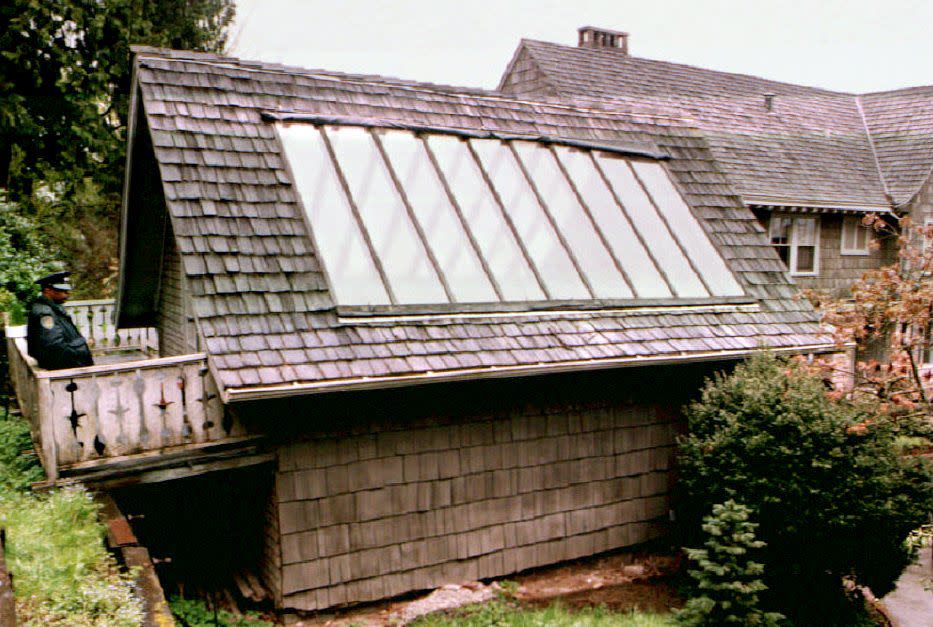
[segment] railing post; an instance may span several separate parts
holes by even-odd
[[[50,482],[58,479],[58,460],[55,422],[55,418],[52,413],[52,406],[51,385],[48,379],[43,378],[37,380],[38,388],[37,411],[38,415],[42,450],[47,478]]]

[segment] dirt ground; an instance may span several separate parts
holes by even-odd
[[[673,558],[657,555],[624,553],[570,562],[553,567],[533,570],[504,579],[517,584],[508,586],[509,593],[520,602],[529,606],[546,606],[558,600],[566,606],[574,608],[602,605],[614,610],[639,609],[649,611],[663,611],[681,607],[682,602],[671,583],[671,575],[679,566]],[[292,616],[284,624],[298,627],[347,627],[351,625],[370,627],[404,624],[421,615],[494,599],[501,589],[498,582],[471,582],[466,584],[445,586],[426,595],[302,617]]]

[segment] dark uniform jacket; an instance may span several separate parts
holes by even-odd
[[[28,314],[27,331],[28,353],[36,359],[41,368],[53,370],[94,365],[86,340],[82,336],[63,307],[40,295],[32,304]]]

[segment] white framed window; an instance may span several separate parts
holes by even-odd
[[[869,228],[863,225],[861,216],[844,216],[842,225],[841,250],[841,255],[866,255],[870,254],[869,244],[871,237]]]
[[[794,216],[782,214],[772,214],[769,225],[769,239],[793,276],[813,276],[818,274],[819,264],[818,253],[820,229],[819,216]]]

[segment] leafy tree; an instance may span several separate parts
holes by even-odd
[[[885,267],[866,271],[852,287],[851,298],[839,299],[816,298],[825,322],[832,326],[839,345],[855,341],[862,357],[875,353],[875,359],[864,359],[857,364],[855,394],[870,396],[882,400],[881,409],[889,415],[902,419],[906,417],[923,417],[928,424],[933,414],[928,388],[931,384],[929,373],[925,373],[922,366],[931,350],[931,326],[933,322],[933,226],[913,226],[909,218],[902,218],[897,228],[872,214],[864,222],[881,233],[898,237],[898,260]]]
[[[131,44],[213,51],[221,51],[234,10],[233,0],[8,0],[0,4],[0,186],[8,190],[8,197],[44,218],[41,223],[70,260],[78,258],[77,270],[90,282],[99,282],[107,273],[115,255],[116,227],[123,169],[131,72]],[[94,248],[95,256],[81,255],[81,249]],[[105,236],[92,237],[95,231],[103,232]]]
[[[42,239],[34,223],[19,212],[17,206],[12,203],[0,202],[0,311],[12,312],[15,322],[21,322],[24,315],[24,305],[38,292],[34,280],[44,274],[54,271],[56,267],[55,260],[49,257],[49,248]]]
[[[762,579],[769,589],[762,594],[763,607],[781,612],[804,624],[844,624],[848,606],[841,583],[844,576],[869,587],[879,596],[886,593],[913,556],[904,542],[911,530],[925,522],[933,507],[933,485],[928,461],[901,457],[893,444],[897,432],[892,421],[876,420],[878,404],[838,399],[825,387],[822,379],[800,364],[761,354],[738,366],[733,374],[708,381],[699,400],[687,407],[688,434],[680,439],[680,518],[684,523],[687,547],[699,543],[702,520],[714,505],[733,499],[749,507],[760,524],[757,537],[766,543],[759,556],[766,569]],[[808,604],[798,603],[801,592],[807,594]]]
[[[698,567],[689,573],[696,581],[696,592],[677,616],[679,623],[687,625],[775,625],[783,616],[777,613],[763,613],[758,609],[759,594],[767,588],[761,580],[765,568],[762,564],[752,561],[752,553],[764,547],[766,543],[755,539],[755,529],[759,526],[749,520],[751,511],[745,506],[729,499],[726,503],[713,505],[712,514],[704,518],[702,528],[708,536],[703,549],[686,549],[688,556]]]

